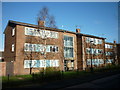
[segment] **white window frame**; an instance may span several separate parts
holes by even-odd
[[[37,29],[28,27],[26,27],[24,28],[25,34],[25,35],[36,36],[40,36],[41,38],[53,38],[58,39],[59,37],[59,33],[54,31],[42,30],[41,29],[39,33],[41,34],[38,34]],[[46,36],[47,37],[45,37],[45,36]]]
[[[12,28],[12,36],[16,35],[15,34],[15,28],[16,27]]]
[[[69,41],[68,40],[66,41],[66,40],[64,40],[64,56],[65,58],[73,58],[74,57],[74,37],[73,36],[69,36],[69,35],[64,35],[64,38],[66,36],[66,37],[72,37],[73,38],[73,42],[72,43],[73,43],[73,45],[72,46],[70,46],[70,41]],[[67,56],[70,55],[70,52],[67,50],[67,51],[65,51],[65,48],[72,48],[73,49],[73,57],[71,56],[71,57]],[[65,42],[67,42],[65,43]],[[65,44],[67,44],[65,45]],[[69,43],[69,44],[68,43]],[[72,54],[71,55],[72,55]]]
[[[14,52],[15,46],[16,45],[12,44],[12,52]]]

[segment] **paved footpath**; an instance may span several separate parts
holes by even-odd
[[[76,88],[120,88],[120,74],[116,74],[118,75],[114,75],[106,77],[99,79],[88,82],[77,85],[67,87],[61,90],[71,89]]]

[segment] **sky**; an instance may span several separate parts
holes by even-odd
[[[37,22],[36,20],[38,12],[45,6],[47,6],[49,9],[49,13],[55,17],[56,23],[59,29],[62,29],[75,32],[76,30],[76,26],[79,26],[80,30],[81,28],[81,33],[85,34],[89,34],[92,35],[106,38],[106,42],[113,42],[113,40],[119,41],[118,40],[118,3],[116,2],[2,2],[2,33],[0,33],[2,36],[2,38],[0,38],[0,41],[2,41],[2,43],[0,43],[0,50],[4,50],[4,37],[3,33],[6,26],[9,20],[12,20],[26,23],[33,24],[38,24],[35,22]]]

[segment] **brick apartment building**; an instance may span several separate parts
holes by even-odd
[[[35,25],[24,23],[13,21],[9,21],[4,33],[5,33],[5,41],[4,58],[5,62],[12,62],[13,64],[13,73],[14,75],[23,74],[28,74],[31,72],[38,72],[40,69],[48,67],[57,67],[61,70],[72,70],[77,69],[77,56],[76,35],[75,33],[63,30],[44,27],[42,26],[44,25],[40,22],[39,28],[38,25]]]
[[[78,69],[83,70],[84,70],[92,66],[93,67],[97,67],[104,66],[104,57],[105,59],[104,52],[104,48],[105,38],[95,36],[91,35],[89,35],[78,33],[77,36],[77,43],[78,41],[77,46],[78,56],[77,54],[78,60]]]
[[[4,60],[4,52],[2,51],[0,51],[0,62],[3,62]]]
[[[12,75],[29,74],[34,72],[38,72],[42,69],[46,69],[48,67],[53,67],[64,71],[80,69],[78,70],[84,70],[92,66],[93,67],[97,67],[104,66],[106,62],[105,50],[109,50],[105,48],[105,38],[80,33],[80,29],[76,29],[76,32],[72,32],[65,30],[58,29],[54,28],[44,27],[44,22],[42,21],[38,22],[38,25],[36,25],[25,23],[10,20],[8,23],[4,32],[5,36],[4,58],[5,63],[6,62],[11,64],[7,65],[6,71],[7,73],[11,73]]]
[[[120,44],[116,44],[117,48],[117,61],[120,66]]]
[[[113,64],[117,63],[117,51],[116,42],[114,40],[114,43],[110,43],[106,42],[105,45],[105,57],[106,65],[109,64]]]

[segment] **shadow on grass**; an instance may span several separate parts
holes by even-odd
[[[29,84],[32,83],[32,76],[30,75],[19,75],[17,76],[11,76],[7,77],[9,76],[2,77],[2,87],[4,88],[9,87],[13,87],[20,86],[25,84]]]
[[[3,88],[16,87],[28,85],[35,84],[39,84],[43,85],[42,84],[51,82],[61,80],[65,80],[73,78],[84,77],[88,77],[86,76],[92,75],[96,73],[100,74],[99,73],[111,72],[116,70],[120,70],[120,66],[113,65],[109,65],[111,66],[108,66],[100,68],[95,68],[93,73],[90,72],[90,69],[88,69],[85,71],[79,71],[77,70],[73,71],[69,71],[65,72],[57,70],[58,69],[50,68],[46,68],[46,70],[44,71],[42,71],[38,73],[34,73],[31,75],[25,75],[11,76],[9,77],[9,81],[7,75],[6,77],[2,77],[2,82]]]

